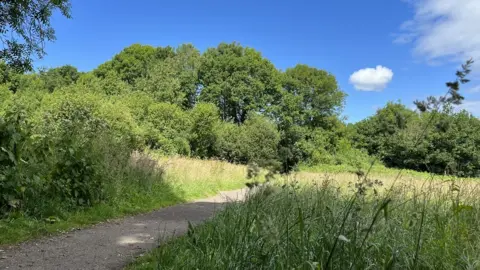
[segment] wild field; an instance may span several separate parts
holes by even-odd
[[[366,177],[348,173],[313,173],[301,172],[280,178],[251,195],[245,203],[233,203],[211,220],[198,228],[191,228],[186,236],[171,241],[129,266],[129,269],[478,269],[480,265],[480,242],[478,238],[480,211],[479,186],[478,179],[457,179],[450,177],[424,177],[373,175]]]

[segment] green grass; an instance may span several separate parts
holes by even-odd
[[[246,181],[246,167],[218,161],[208,161],[180,158],[172,158],[160,161],[165,169],[165,175],[161,178],[152,178],[152,183],[148,183],[149,189],[147,190],[139,186],[122,187],[121,195],[106,203],[99,204],[89,208],[73,212],[64,212],[52,218],[53,223],[44,219],[37,219],[21,213],[13,213],[0,220],[0,245],[12,244],[42,236],[58,233],[95,224],[109,219],[146,212],[172,205],[214,195],[223,190],[231,190],[244,187]]]
[[[52,224],[45,219],[38,219],[18,214],[14,214],[4,219],[0,220],[0,244],[12,244],[45,235],[62,232],[77,228],[81,228],[90,225],[113,218],[145,212],[182,202],[194,198],[190,197],[183,198],[171,193],[170,191],[164,192],[169,189],[163,184],[159,184],[154,186],[152,191],[140,193],[141,196],[137,196],[100,204],[84,210],[68,213],[70,212],[63,213],[62,217],[55,217]]]
[[[244,203],[231,204],[208,223],[190,229],[186,236],[172,240],[132,263],[127,269],[480,269],[480,241],[478,231],[480,227],[480,210],[479,183],[451,182],[417,180],[420,184],[400,179],[391,191],[389,185],[366,182],[357,182],[360,186],[345,187],[335,181],[317,178],[317,182],[295,182],[290,178],[283,180],[290,184],[283,188],[278,187],[268,188],[266,194],[255,195]],[[354,192],[345,192],[348,188]]]
[[[301,165],[299,167],[299,171],[305,172],[324,173],[353,173],[359,170],[356,167],[347,165],[336,165],[320,164],[315,166]],[[371,169],[370,173],[380,176],[391,176],[396,177],[401,169],[389,168],[381,164],[375,164]],[[430,179],[432,175],[427,172],[422,172],[411,170],[406,169],[402,169],[401,174],[402,176],[419,178],[420,179]],[[368,169],[368,166],[364,166],[362,169],[365,173]],[[436,177],[441,177],[440,175]]]

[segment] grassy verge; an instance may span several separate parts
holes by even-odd
[[[83,227],[110,219],[149,211],[171,205],[213,195],[223,190],[229,190],[244,187],[247,167],[218,161],[208,161],[180,158],[172,158],[170,159],[163,159],[159,161],[165,169],[165,174],[161,179],[157,179],[148,184],[148,190],[135,186],[123,187],[124,194],[107,203],[103,203],[80,211],[64,213],[60,216],[56,216],[45,219],[37,219],[19,214],[12,214],[5,218],[0,220],[0,245],[13,244],[37,237]]]
[[[422,178],[396,180],[392,177],[378,181],[354,181],[355,174],[348,178],[343,174],[332,177],[316,174],[316,182],[309,178],[301,178],[307,174],[298,174],[282,180],[277,187],[268,188],[266,193],[255,195],[243,204],[232,204],[210,221],[189,231],[187,235],[171,241],[131,264],[128,269],[478,269],[480,265],[480,239],[477,231],[480,226],[480,185],[475,181],[428,181]],[[353,180],[351,185],[344,184]],[[395,182],[394,188],[389,187]],[[288,183],[281,188],[282,183]]]

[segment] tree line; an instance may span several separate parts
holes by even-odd
[[[415,127],[422,126],[432,112],[413,111],[398,103],[389,103],[373,116],[354,125],[346,125],[339,115],[344,105],[346,95],[339,87],[334,75],[324,70],[300,64],[283,72],[279,70],[257,50],[235,43],[221,43],[216,47],[207,49],[203,54],[191,44],[185,44],[178,47],[157,47],[135,44],[126,48],[111,59],[90,72],[78,72],[74,66],[65,66],[32,73],[19,73],[2,63],[0,82],[5,96],[14,101],[26,96],[36,95],[40,100],[52,95],[63,99],[67,96],[80,94],[94,96],[98,103],[110,103],[114,107],[124,107],[116,113],[129,120],[129,127],[123,127],[122,131],[134,141],[137,147],[147,147],[169,155],[173,154],[188,155],[204,158],[216,158],[243,163],[255,162],[276,171],[287,172],[300,163],[312,164],[344,164],[359,167],[368,162],[368,155],[377,155],[388,166],[472,176],[478,174],[478,119],[466,112],[455,112],[451,101],[448,108],[444,108],[419,145],[413,149],[407,145],[419,131]],[[31,111],[36,111],[41,101],[33,104],[21,103]],[[111,126],[125,125],[123,118],[110,122]]]
[[[265,163],[279,171],[288,171],[301,161],[316,159],[336,161],[333,154],[342,147],[355,152],[347,138],[347,131],[339,116],[346,95],[339,88],[335,77],[328,72],[304,65],[299,65],[282,72],[253,48],[247,48],[235,43],[223,43],[214,48],[209,48],[202,54],[191,44],[182,45],[177,48],[147,46],[135,44],[127,48],[91,72],[81,73],[73,66],[65,66],[28,74],[13,74],[5,64],[2,68],[3,72],[2,87],[15,100],[25,96],[37,95],[42,99],[50,95],[82,94],[95,96],[100,100],[124,107],[119,113],[130,119],[136,127],[128,130],[129,135],[148,147],[165,153],[197,156],[203,158],[219,158],[234,162],[247,162]],[[28,102],[22,103],[31,111],[38,109]]]
[[[0,63],[0,153],[2,206],[14,207],[31,194],[41,193],[48,197],[71,201],[71,206],[91,204],[105,197],[104,181],[108,176],[110,166],[125,167],[132,150],[154,151],[167,155],[177,155],[218,159],[245,164],[254,163],[271,171],[284,173],[295,169],[299,164],[312,165],[322,164],[343,165],[356,169],[366,168],[374,155],[387,166],[466,176],[478,176],[480,168],[480,120],[465,111],[457,112],[453,110],[454,100],[443,100],[445,104],[440,112],[430,110],[414,111],[399,103],[389,103],[374,115],[358,123],[347,125],[340,116],[346,95],[339,87],[334,75],[324,70],[300,64],[281,72],[257,50],[234,43],[222,43],[202,53],[191,44],[185,44],[178,47],[155,47],[137,44],[128,47],[92,71],[82,73],[70,65],[33,72],[21,72],[4,62]],[[428,127],[418,143],[413,143],[424,125]],[[430,118],[431,113],[436,115],[432,124]]]

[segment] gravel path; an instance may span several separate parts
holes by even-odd
[[[165,238],[186,233],[188,221],[193,224],[197,224],[211,217],[216,211],[221,210],[225,203],[235,200],[243,200],[246,190],[235,190],[221,193],[215,197],[199,200],[189,203],[172,206],[149,213],[125,218],[106,223],[99,224],[90,228],[75,231],[48,238],[25,242],[0,251],[0,269],[44,269],[49,270],[60,269],[64,270],[75,269],[121,269],[129,262],[139,255],[157,246]]]

